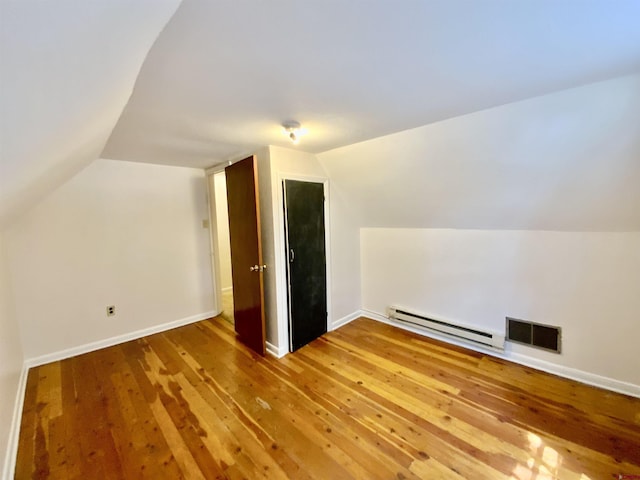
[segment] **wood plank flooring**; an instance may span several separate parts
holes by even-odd
[[[29,371],[15,478],[98,479],[259,479],[503,479],[535,480],[552,479],[586,480],[624,478],[617,475],[640,475],[640,400],[586,386],[442,343],[366,319],[357,320],[279,360],[257,356],[236,341],[231,324],[217,318],[36,368]]]

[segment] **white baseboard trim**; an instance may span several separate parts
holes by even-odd
[[[5,456],[4,466],[1,479],[8,480],[13,479],[16,465],[20,428],[26,388],[26,384],[28,375],[28,367],[24,364],[18,382],[18,386],[16,394],[11,424],[8,437],[7,450]]]
[[[333,321],[330,327],[330,331],[335,330],[345,325],[362,316],[363,316],[363,311],[359,310],[337,320]]]
[[[194,315],[177,320],[120,335],[55,352],[36,357],[25,359],[25,365],[29,368],[61,360],[122,343],[169,330],[182,326],[210,318],[216,315],[214,311],[209,311]]]
[[[280,347],[280,348],[267,341],[266,344],[266,349],[269,354],[277,358],[281,358],[285,356],[288,352],[288,348],[286,347]]]
[[[611,391],[635,397],[640,399],[640,385],[637,385],[588,372],[556,364],[517,353],[513,352],[508,352],[508,354],[501,357],[507,360],[536,369],[540,370],[579,382]]]
[[[432,332],[410,326],[392,319],[379,313],[366,310],[362,310],[362,316],[418,334],[485,354],[566,378],[611,391],[640,398],[640,386],[603,376],[546,361],[509,351],[503,353],[490,349],[474,345]]]

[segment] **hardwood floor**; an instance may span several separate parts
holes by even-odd
[[[375,479],[547,479],[596,480],[621,475],[640,475],[640,401],[559,378],[415,335],[371,320],[359,319],[281,359],[261,358],[236,342],[231,324],[217,318],[36,368],[29,372],[15,478],[104,479],[212,479],[216,478]]]

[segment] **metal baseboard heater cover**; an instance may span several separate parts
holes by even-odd
[[[481,330],[474,326],[464,324],[436,318],[398,306],[390,306],[388,309],[389,318],[405,324],[431,331],[473,344],[492,348],[498,350],[504,350],[505,339],[505,335],[497,332]]]

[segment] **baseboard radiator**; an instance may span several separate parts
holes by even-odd
[[[460,340],[472,344],[488,347],[499,350],[504,350],[505,335],[500,333],[476,329],[477,327],[435,318],[402,307],[390,306],[388,309],[389,318],[398,322],[421,329],[434,332]]]

